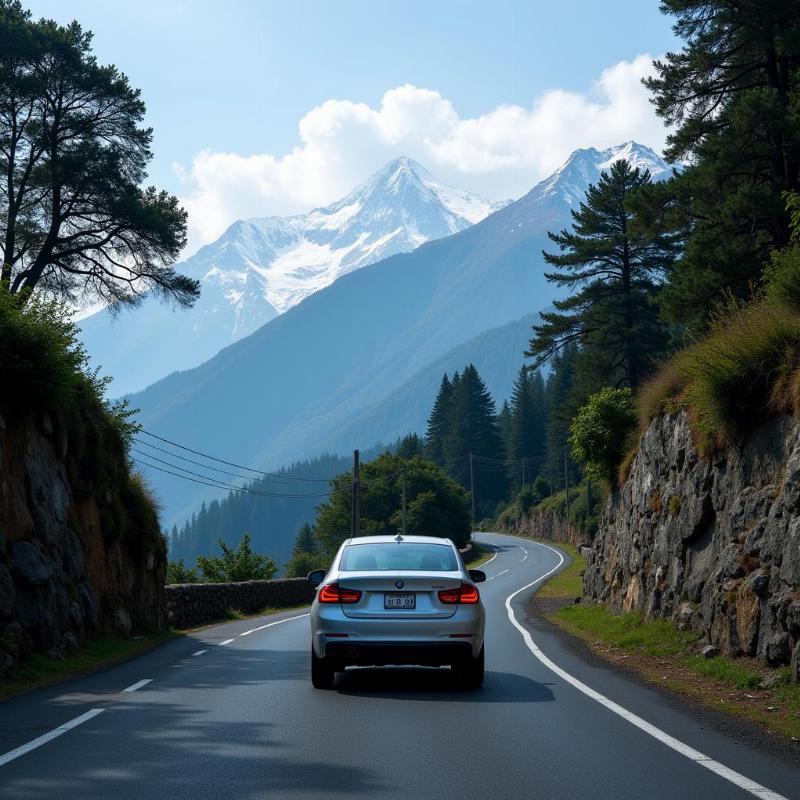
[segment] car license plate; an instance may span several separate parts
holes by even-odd
[[[384,596],[384,609],[415,609],[416,598],[415,593],[404,592],[398,593],[386,593]]]

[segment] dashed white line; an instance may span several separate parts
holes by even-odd
[[[206,648],[201,650],[197,651],[191,655],[193,656],[191,657],[195,657],[203,654],[207,652]]]
[[[763,800],[788,800],[787,798],[763,786],[673,737],[590,687],[550,660],[535,643],[529,631],[520,624],[515,615],[510,602],[522,592],[533,587],[557,571],[564,561],[564,557],[558,550],[538,542],[533,542],[559,555],[559,563],[540,577],[515,591],[506,598],[505,605],[510,622],[520,632],[527,647],[542,664],[575,688],[641,730],[685,757],[725,779],[744,790]]]
[[[153,681],[151,679],[143,679],[133,684],[122,690],[122,691],[127,693],[134,692],[148,684]]]
[[[224,646],[229,644],[233,642],[235,638],[230,638],[228,639],[223,641],[219,643],[219,646]]]
[[[33,740],[1,755],[0,756],[0,767],[60,736],[68,731],[89,720],[106,710],[101,708],[94,708]]]
[[[506,569],[489,578],[489,580],[502,576],[502,575],[507,573],[511,570],[510,569]]]

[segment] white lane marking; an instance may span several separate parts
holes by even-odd
[[[522,563],[527,559],[528,555],[528,551],[525,547],[519,546],[521,550],[523,550],[524,555],[520,562],[521,563]]]
[[[219,643],[219,646],[222,646],[227,645],[234,641],[234,639],[232,638],[230,638]]]
[[[246,636],[258,631],[301,618],[307,617],[311,614],[308,612],[302,614],[268,623],[250,630],[244,632],[238,635],[240,636]]]
[[[535,643],[529,631],[519,623],[511,606],[511,601],[522,592],[536,585],[555,572],[564,563],[564,557],[558,550],[538,542],[532,542],[553,552],[561,559],[556,566],[532,582],[518,589],[506,598],[505,605],[510,622],[520,632],[527,647],[540,662],[557,675],[577,689],[652,737],[701,766],[706,768],[740,788],[764,800],[789,800],[787,798],[738,773],[663,731],[590,687],[560,667],[547,657]]]
[[[26,743],[0,756],[0,767],[35,749],[60,736],[68,731],[89,720],[106,710],[101,708],[95,708],[71,720],[41,736]]]
[[[191,657],[195,657],[203,654],[207,652],[206,648],[201,650],[197,651],[191,655],[193,656]]]
[[[122,691],[125,692],[134,692],[153,681],[150,679],[143,679],[129,686]]]
[[[490,580],[494,579],[494,578],[502,576],[502,575],[507,573],[511,570],[510,569],[506,569],[488,579]]]

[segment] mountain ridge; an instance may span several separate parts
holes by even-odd
[[[563,168],[556,180],[543,180],[522,198],[452,236],[426,243],[411,253],[399,254],[344,276],[195,369],[173,375],[131,398],[133,406],[141,408],[140,419],[150,430],[209,453],[228,453],[242,462],[269,469],[317,453],[333,431],[348,429],[360,436],[356,421],[389,397],[422,368],[481,333],[548,307],[560,294],[545,279],[541,250],[549,245],[546,232],[569,224],[574,174]],[[167,500],[167,515],[186,513],[203,493],[169,476],[153,476],[154,485]],[[650,159],[660,171],[669,169],[654,151],[637,144],[635,153],[619,146],[630,157]],[[375,442],[358,439],[344,449],[370,446]],[[513,352],[511,359],[518,365],[521,354]],[[597,150],[588,163],[597,164]]]
[[[442,183],[415,160],[402,156],[391,161],[340,200],[308,212],[287,217],[271,217],[236,220],[218,239],[178,265],[178,269],[201,282],[201,296],[193,309],[177,311],[147,296],[133,314],[103,310],[81,320],[82,342],[95,363],[119,378],[113,388],[118,395],[140,390],[175,370],[184,370],[202,363],[227,345],[246,336],[343,275],[399,252],[410,252],[423,243],[461,231],[503,205]],[[152,346],[153,339],[162,343],[154,353]]]

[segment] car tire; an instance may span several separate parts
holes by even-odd
[[[331,662],[326,658],[318,658],[312,648],[311,655],[311,678],[312,686],[317,689],[328,690],[333,688],[336,672]]]
[[[455,668],[457,680],[461,687],[465,689],[480,689],[484,682],[485,662],[484,647],[483,644],[478,656],[462,662]]]

